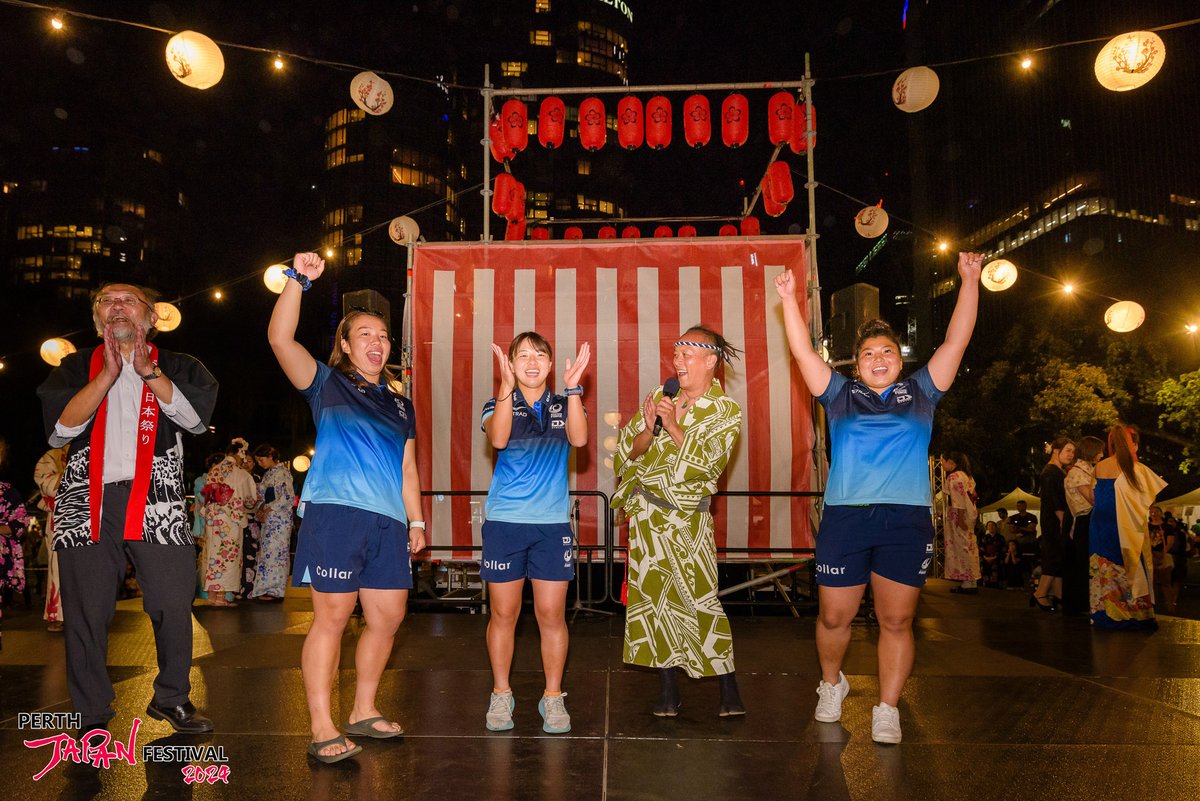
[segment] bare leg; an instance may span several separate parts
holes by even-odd
[[[880,636],[878,648],[878,663],[881,701],[893,707],[897,705],[904,685],[912,669],[915,652],[912,624],[920,593],[920,589],[872,574],[871,583],[877,620],[880,626]]]
[[[866,584],[848,587],[819,586],[819,612],[816,630],[816,642],[823,680],[830,684],[838,684],[839,674],[851,636],[851,624],[858,611]]]
[[[510,689],[510,674],[514,648],[515,627],[520,614],[524,582],[524,578],[507,582],[488,582],[488,599],[490,610],[486,639],[489,658],[492,667],[494,690],[503,692]]]
[[[569,635],[565,619],[566,596],[569,582],[532,579],[535,612],[539,627],[541,642],[541,651],[546,691],[552,693],[561,692],[562,679],[568,652]]]
[[[314,618],[303,645],[301,666],[310,716],[313,742],[320,742],[338,737],[340,732],[331,718],[331,693],[340,658],[341,638],[356,601],[357,593],[324,593],[312,588]],[[339,744],[326,747],[320,753],[327,755],[335,755],[353,748],[353,744],[343,746]]]
[[[349,717],[351,723],[381,715],[376,705],[376,697],[381,677],[392,651],[395,634],[406,613],[408,590],[364,589],[359,592],[366,625],[358,641],[355,657],[356,684],[354,705]],[[402,727],[396,722],[383,723],[379,721],[373,725],[378,730],[400,732]]]

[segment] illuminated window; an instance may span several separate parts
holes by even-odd
[[[353,206],[346,209],[346,217],[348,222],[353,223],[358,223],[362,221],[363,210],[363,206],[359,205]]]
[[[324,224],[324,228],[332,228],[344,225],[346,221],[345,209],[340,208],[329,212],[325,215]]]
[[[528,212],[528,217],[532,219],[546,219],[549,217],[549,213],[547,209],[534,209]]]
[[[141,218],[145,218],[145,208],[144,204],[136,203],[132,201],[119,199],[114,202],[116,206],[121,212]]]
[[[356,154],[351,154],[347,156],[346,161],[348,163],[353,163],[362,162],[364,158],[364,155],[360,153]]]
[[[432,174],[420,169],[406,165],[393,165],[391,169],[392,182],[398,184],[424,189],[441,196],[448,191],[443,180]]]
[[[346,163],[346,152],[344,148],[339,148],[327,153],[326,160],[326,169],[331,169],[342,165]]]
[[[325,141],[325,150],[329,151],[346,144],[346,129],[343,127],[339,127],[328,134]]]
[[[532,30],[530,33],[530,44],[537,46],[553,46],[552,37],[550,31],[546,30]]]
[[[577,174],[582,175],[591,175],[591,162],[587,160],[579,160],[577,163]]]
[[[21,226],[17,228],[16,238],[19,240],[41,238],[44,236],[42,225],[30,225],[28,226]]]
[[[535,13],[549,13],[551,9],[551,4],[550,0],[534,0]]]
[[[525,73],[528,67],[528,62],[512,61],[503,61],[501,64],[501,75],[505,77],[518,77]]]
[[[345,252],[345,262],[347,266],[354,266],[360,263],[362,259],[362,247],[353,247],[347,249]]]
[[[330,116],[326,124],[326,130],[330,131],[336,128],[365,119],[365,112],[360,109],[342,109]]]
[[[161,153],[152,149],[148,149],[144,151],[144,158],[162,164],[163,158]]]
[[[602,213],[610,215],[614,214],[614,204],[610,201],[605,201],[601,200],[599,203],[598,210]]]
[[[579,210],[596,211],[598,210],[598,201],[588,198],[581,194],[577,196],[576,205]]]

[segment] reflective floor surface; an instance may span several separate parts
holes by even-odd
[[[1157,634],[1091,632],[1086,621],[1033,611],[1022,593],[986,590],[977,596],[952,596],[944,582],[932,581],[923,595],[916,628],[917,661],[900,706],[904,743],[879,747],[870,740],[871,706],[877,702],[874,628],[856,621],[845,670],[852,687],[840,724],[813,721],[818,675],[811,617],[736,617],[732,620],[740,686],[749,714],[740,720],[717,718],[717,686],[713,681],[685,681],[681,715],[672,721],[651,716],[658,677],[621,665],[621,619],[582,613],[571,624],[571,653],[565,685],[574,730],[566,735],[544,735],[536,708],[542,687],[536,625],[528,609],[521,623],[514,667],[515,729],[491,734],[482,725],[491,682],[484,642],[485,616],[453,613],[414,613],[404,622],[381,686],[380,707],[403,724],[407,735],[392,741],[359,740],[365,750],[354,759],[326,767],[307,758],[308,722],[298,658],[312,611],[306,593],[297,590],[282,604],[195,609],[194,702],[216,721],[216,733],[201,737],[177,735],[144,715],[154,676],[154,641],[138,600],[122,601],[112,629],[109,667],[118,693],[113,738],[125,741],[139,718],[134,761],[93,770],[62,761],[37,781],[31,779],[51,762],[53,744],[27,748],[23,741],[51,737],[62,730],[18,729],[19,713],[68,711],[61,635],[46,632],[42,621],[19,605],[6,611],[0,666],[0,799],[149,798],[323,799],[565,799],[1002,799],[1196,799],[1200,786],[1200,622],[1166,616]],[[144,761],[147,745],[211,745],[224,749],[187,763]],[[334,693],[335,719],[344,720],[352,695],[354,631],[345,636],[340,679]]]

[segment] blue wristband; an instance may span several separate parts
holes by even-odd
[[[283,274],[287,277],[297,281],[301,286],[303,291],[308,291],[312,285],[312,281],[306,276],[297,272],[294,268],[288,267]]]
[[[564,395],[568,397],[575,396],[583,396],[584,391],[582,386],[577,386],[575,387],[568,387],[564,389]]]

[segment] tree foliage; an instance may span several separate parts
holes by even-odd
[[[1187,443],[1183,446],[1184,460],[1180,467],[1181,471],[1186,474],[1192,472],[1200,463],[1200,398],[1200,369],[1174,378],[1168,378],[1161,383],[1156,395],[1157,402],[1163,411],[1159,417],[1159,425],[1180,433]]]

